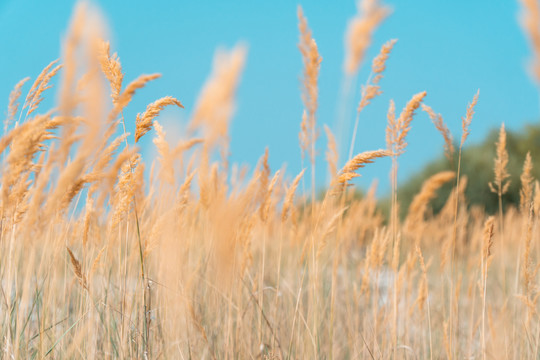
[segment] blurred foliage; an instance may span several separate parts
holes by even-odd
[[[469,205],[479,205],[485,208],[487,213],[492,214],[498,210],[498,196],[490,191],[488,183],[494,179],[494,161],[496,153],[496,142],[498,141],[499,129],[492,129],[482,143],[463,147],[461,166],[461,175],[468,176],[468,183],[465,195]],[[508,191],[503,197],[503,206],[519,206],[520,178],[526,153],[530,151],[533,162],[533,175],[535,179],[540,179],[540,124],[528,124],[519,132],[507,130],[507,149],[509,157],[508,169],[511,183]],[[414,197],[420,190],[423,182],[436,173],[446,170],[457,170],[457,164],[458,154],[456,149],[454,166],[442,155],[442,148],[440,158],[426,165],[423,170],[413,176],[407,181],[398,186],[398,196],[400,204],[400,213],[402,217],[407,213],[409,205]],[[431,203],[434,212],[437,213],[445,203],[455,182],[450,182],[439,189],[438,196]],[[382,204],[383,213],[385,208],[388,204]]]

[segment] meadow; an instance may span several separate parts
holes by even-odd
[[[411,95],[407,104],[389,104],[387,115],[386,148],[339,155],[331,129],[317,122],[318,76],[322,59],[303,11],[298,7],[299,55],[303,61],[301,94],[305,110],[299,124],[299,145],[305,168],[299,175],[269,168],[269,148],[253,170],[229,164],[229,125],[235,109],[235,94],[246,59],[247,49],[241,46],[216,53],[213,67],[181,140],[170,144],[158,117],[165,107],[183,108],[181,100],[171,96],[159,97],[134,118],[123,117],[136,93],[149,91],[160,74],[124,74],[120,59],[103,35],[93,10],[82,3],[75,8],[60,60],[54,60],[33,79],[24,78],[12,89],[0,144],[2,159],[0,245],[0,359],[85,358],[208,359],[537,359],[540,352],[540,327],[538,309],[540,183],[532,176],[532,158],[524,157],[519,206],[508,206],[502,201],[509,185],[505,127],[501,124],[489,188],[500,204],[496,213],[488,214],[482,206],[469,205],[464,191],[471,180],[461,174],[462,156],[481,94],[472,94],[469,104],[463,104],[462,133],[454,140],[441,115],[428,105],[425,91]],[[362,61],[372,68],[357,103],[352,145],[360,126],[358,120],[364,108],[382,92],[385,67],[396,41],[390,38],[374,59],[364,60],[374,30],[390,13],[389,8],[375,0],[363,0],[347,31],[346,76],[355,77]],[[427,178],[402,218],[398,179],[400,156],[407,150],[407,136],[419,111],[426,112],[445,141],[444,153],[451,168]],[[388,215],[382,213],[375,186],[357,197],[353,179],[369,171],[370,163],[390,157],[392,186]],[[533,77],[540,78],[540,5],[534,0],[523,0],[525,33],[530,35],[533,53]],[[315,194],[315,166],[327,166],[330,180],[322,197]],[[138,141],[151,136],[159,156],[144,163]],[[441,211],[434,212],[431,205],[444,183],[454,186]],[[55,107],[42,109],[43,97],[53,97],[57,90]],[[327,137],[328,149],[318,149],[319,134]],[[135,133],[125,132],[127,122],[135,123]],[[316,154],[325,151],[326,162]]]

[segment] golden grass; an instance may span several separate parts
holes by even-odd
[[[211,75],[203,87],[183,138],[170,144],[158,117],[165,106],[176,105],[176,111],[184,111],[181,102],[172,96],[161,97],[133,119],[122,115],[137,91],[142,91],[160,75],[142,75],[126,85],[118,54],[113,54],[93,21],[86,17],[88,7],[78,6],[65,41],[62,67],[54,60],[37,77],[27,93],[22,109],[18,106],[27,78],[17,84],[10,96],[4,134],[0,141],[2,160],[0,243],[0,358],[49,358],[340,359],[537,358],[540,347],[540,325],[538,311],[538,226],[540,207],[540,185],[532,175],[531,155],[524,160],[520,208],[507,207],[492,217],[479,207],[468,207],[465,191],[468,179],[460,177],[461,151],[469,131],[478,97],[476,93],[463,118],[458,161],[454,169],[454,143],[443,118],[423,103],[426,91],[415,94],[396,118],[394,101],[390,102],[386,135],[387,149],[360,152],[339,164],[338,145],[327,126],[330,183],[322,199],[315,198],[313,179],[311,197],[299,190],[305,169],[294,177],[270,167],[271,148],[264,153],[253,172],[229,164],[228,127],[235,108],[235,94],[246,57],[245,46],[216,53]],[[416,111],[422,105],[445,140],[445,152],[454,170],[440,173],[426,180],[403,221],[398,217],[399,201],[397,174],[399,156],[405,152]],[[305,16],[299,8],[300,50],[304,65],[302,91],[305,109],[300,133],[301,151],[309,153],[312,175],[317,161],[318,72],[322,61]],[[348,31],[347,73],[356,72],[376,26],[388,15],[389,9],[372,0],[366,0]],[[391,156],[391,212],[387,220],[379,211],[375,183],[362,198],[356,197],[350,180],[367,173],[366,165]],[[364,108],[380,91],[380,81],[395,40],[385,43],[372,65],[372,74],[359,102]],[[493,187],[500,199],[508,183],[505,132],[501,126]],[[455,185],[442,210],[436,214],[430,205],[440,186],[455,179]],[[41,98],[57,79],[60,74],[59,101],[52,110],[41,109]],[[142,136],[152,136],[159,156],[148,160],[137,146]],[[126,132],[125,122],[135,125],[134,137]],[[498,219],[501,231],[493,230]]]
[[[383,5],[377,0],[363,0],[358,2],[358,14],[349,21],[345,39],[346,49],[346,53],[344,67],[346,73],[353,74],[357,72],[361,62],[364,59],[365,53],[371,43],[371,39],[374,31],[380,24],[390,13],[389,7]]]
[[[166,106],[171,105],[175,105],[183,109],[183,105],[176,99],[170,96],[166,96],[148,105],[145,112],[141,114],[137,114],[136,121],[135,142],[138,142],[141,137],[149,131],[151,130],[153,121]]]
[[[434,124],[436,128],[443,137],[445,143],[444,147],[445,155],[452,165],[453,165],[455,149],[453,137],[450,131],[445,123],[441,114],[436,114],[431,107],[430,107],[422,103],[422,110],[427,113]]]
[[[530,70],[534,79],[538,84],[540,80],[540,6],[536,0],[519,0],[522,6],[520,16],[521,24],[527,35],[533,52],[533,56],[530,62]]]

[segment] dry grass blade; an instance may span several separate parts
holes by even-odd
[[[80,155],[64,168],[63,171],[59,174],[56,188],[48,195],[47,202],[45,209],[45,214],[52,217],[58,212],[61,212],[67,208],[72,199],[81,188],[83,184],[79,183],[77,186],[77,181],[83,174],[87,158]]]
[[[523,267],[522,271],[523,275],[523,286],[525,294],[529,300],[532,296],[534,286],[535,276],[535,267],[533,263],[532,254],[532,248],[533,244],[532,242],[532,238],[533,216],[532,207],[530,207],[526,225],[526,230],[524,233],[524,240],[525,250],[523,256]]]
[[[98,59],[100,63],[101,69],[110,84],[111,92],[111,97],[113,101],[113,104],[117,105],[116,104],[121,91],[124,74],[122,73],[122,69],[120,61],[117,54],[115,52],[111,57],[110,52],[110,42],[101,40],[99,45],[98,55]]]
[[[428,297],[428,284],[427,271],[427,267],[424,260],[424,257],[419,244],[415,244],[415,249],[421,269],[422,275],[421,279],[419,283],[418,293],[416,301],[418,304],[420,311],[423,311],[426,302]]]
[[[391,101],[388,118],[389,122],[386,131],[386,140],[388,149],[392,151],[394,155],[401,155],[405,150],[407,143],[405,140],[407,135],[410,130],[414,112],[420,105],[427,93],[424,91],[413,96],[402,111],[397,120],[395,120],[394,109],[394,105]]]
[[[237,45],[230,51],[226,51],[220,50],[215,53],[214,59],[212,73],[206,82],[198,97],[193,113],[191,121],[188,127],[192,131],[204,125],[206,146],[210,148],[220,141],[227,142],[229,124],[232,116],[235,110],[235,94],[240,81],[242,71],[246,60],[247,50],[245,46]]]
[[[101,249],[98,253],[93,262],[90,271],[90,279],[92,276],[99,267],[100,265],[101,258],[107,246],[105,246],[101,248]]]
[[[15,86],[10,94],[9,99],[8,110],[6,119],[4,123],[4,133],[9,126],[10,122],[14,119],[18,111],[19,106],[18,99],[20,99],[22,86],[31,79],[27,77],[18,82]]]
[[[302,114],[302,120],[300,126],[300,130],[298,138],[299,138],[299,143],[301,151],[302,161],[305,157],[305,153],[308,152],[309,148],[310,141],[308,127],[308,117],[307,112],[305,109]]]
[[[360,114],[365,107],[370,104],[371,101],[382,93],[379,83],[383,77],[382,73],[386,67],[386,61],[388,58],[393,47],[397,40],[390,40],[382,46],[380,52],[373,61],[372,66],[372,72],[370,75],[366,84],[361,87],[361,98],[356,110],[357,112],[351,139],[348,156],[348,159],[351,159],[354,151],[354,149],[360,116]]]
[[[205,140],[202,138],[193,138],[184,142],[180,142],[172,151],[172,155],[177,157],[181,155],[184,151],[187,151],[194,147],[194,146],[198,144],[202,144]]]
[[[383,93],[380,89],[379,83],[383,77],[382,73],[386,67],[386,61],[388,58],[393,47],[397,40],[390,40],[382,46],[380,52],[373,61],[372,66],[372,72],[373,78],[370,77],[371,83],[369,82],[365,85],[362,86],[362,94],[361,99],[357,108],[357,113],[359,113],[376,97]],[[357,123],[355,123],[355,134],[357,129]],[[353,143],[355,137],[353,135]]]
[[[430,107],[422,103],[422,110],[426,112],[429,116],[436,128],[443,137],[445,143],[444,147],[445,155],[450,162],[453,163],[454,154],[455,150],[453,142],[453,137],[450,131],[447,126],[444,122],[441,114],[436,114],[431,107]]]
[[[535,180],[534,189],[534,197],[532,201],[532,202],[534,209],[534,214],[539,215],[540,215],[540,182],[537,180]]]
[[[495,177],[494,182],[490,182],[489,186],[492,192],[502,195],[507,192],[511,181],[505,181],[510,175],[507,170],[508,162],[508,153],[506,147],[506,133],[504,123],[501,126],[498,141],[496,145],[496,155],[494,170]]]
[[[189,190],[191,186],[191,184],[196,172],[194,171],[187,175],[186,177],[183,184],[180,186],[177,197],[178,198],[177,203],[177,210],[181,210],[187,204],[189,195]]]
[[[34,101],[32,100],[36,98],[36,94],[40,86],[49,72],[52,68],[59,60],[57,59],[50,63],[43,69],[34,82],[27,95],[25,99],[25,103],[23,107],[23,109],[29,106]]]
[[[533,54],[533,58],[531,60],[530,68],[536,82],[540,84],[540,3],[536,0],[519,0],[522,6],[520,16],[520,20],[521,24],[529,38],[529,40]]]
[[[349,172],[353,172],[360,168],[364,167],[366,164],[373,163],[373,160],[377,158],[385,157],[391,154],[386,150],[379,149],[374,151],[368,151],[361,153],[357,155],[346,163],[346,165],[342,168],[341,172],[344,173]]]
[[[142,75],[132,82],[128,84],[123,92],[119,96],[111,115],[111,119],[114,120],[118,114],[120,114],[125,107],[129,104],[133,96],[137,90],[144,87],[147,83],[160,77],[160,74],[152,74],[150,75]]]
[[[337,183],[344,185],[351,179],[360,176],[354,172],[359,169],[364,167],[366,164],[373,163],[375,159],[389,156],[392,154],[387,150],[378,149],[380,150],[368,151],[359,154],[354,157],[346,163],[344,167],[340,170],[339,175],[337,179]]]
[[[0,142],[0,153],[4,151],[7,146],[10,145],[9,153],[6,158],[6,166],[2,174],[2,181],[1,185],[3,202],[1,208],[6,209],[11,203],[11,207],[20,200],[13,197],[12,187],[16,185],[19,181],[24,179],[25,175],[34,167],[33,160],[37,153],[45,150],[43,143],[53,137],[48,130],[46,124],[50,117],[49,113],[37,117],[16,128],[6,135]]]
[[[337,174],[337,165],[339,157],[335,138],[333,134],[328,126],[324,125],[324,128],[328,139],[327,144],[326,161],[327,159],[329,171],[332,180]]]
[[[428,204],[435,196],[438,189],[447,182],[455,178],[455,173],[452,171],[443,171],[432,176],[424,182],[420,191],[414,198],[411,203],[405,223],[405,227],[409,232],[413,232],[417,227],[423,223]]]
[[[380,4],[379,0],[362,0],[359,4],[358,14],[354,18],[350,20],[347,28],[345,41],[346,47],[345,61],[344,66],[345,72],[349,75],[356,73],[364,57],[365,53],[371,42],[372,35],[381,22],[390,14],[390,8]]]
[[[62,65],[58,65],[49,71],[40,79],[39,76],[37,81],[40,80],[39,84],[38,84],[36,89],[32,90],[27,97],[25,101],[23,108],[28,107],[26,115],[27,117],[36,110],[39,105],[43,99],[41,95],[42,95],[44,91],[52,87],[52,85],[49,85],[50,80],[55,76],[62,67]],[[57,60],[51,63],[46,69],[50,66],[56,63]],[[33,84],[36,85],[36,83]]]
[[[327,237],[336,229],[337,224],[339,220],[347,209],[349,207],[344,207],[336,212],[328,221],[325,226],[316,252],[316,258],[319,259],[323,251],[326,247],[328,243]]]
[[[318,130],[316,126],[316,113],[318,106],[318,81],[320,66],[322,59],[319,53],[317,45],[312,35],[307,23],[307,19],[303,15],[302,9],[299,5],[298,10],[298,14],[300,37],[300,41],[298,46],[301,53],[304,66],[302,93],[302,98],[305,110],[302,120],[301,129],[300,141],[302,149],[306,149],[310,157],[311,169],[311,196],[315,199],[315,187],[316,143],[318,136]]]
[[[396,121],[395,104],[393,100],[390,100],[387,114],[387,118],[388,124],[386,128],[386,139],[385,137],[387,149],[391,150],[394,146],[395,139],[397,138],[397,133],[398,129]]]
[[[495,219],[491,216],[485,221],[483,234],[482,245],[482,256],[481,263],[482,267],[481,271],[482,275],[482,321],[482,331],[481,335],[482,341],[482,350],[483,358],[485,359],[486,352],[485,319],[486,309],[487,287],[487,280],[488,270],[492,259],[491,255],[493,243],[494,225]]]
[[[161,166],[159,177],[165,180],[170,184],[174,184],[174,168],[173,164],[174,160],[171,155],[171,150],[169,144],[166,140],[166,134],[162,127],[157,120],[154,120],[153,125],[156,133],[156,137],[152,140],[158,150],[159,156],[158,160]]]
[[[99,172],[103,171],[107,166],[113,158],[114,153],[118,150],[119,146],[124,142],[129,135],[129,133],[124,133],[116,138],[111,142],[107,146],[103,151],[101,155],[94,166],[94,171]]]
[[[304,168],[296,177],[293,181],[286,193],[283,205],[281,216],[282,221],[284,222],[287,218],[289,214],[289,210],[290,210],[293,204],[294,198],[295,193],[299,184],[299,183],[305,172]]]
[[[270,210],[271,200],[271,199],[274,189],[279,177],[280,171],[278,170],[273,177],[264,196],[263,200],[260,207],[260,212],[261,220],[265,223],[268,219]]]
[[[322,59],[318,51],[317,45],[308,26],[307,21],[303,14],[302,8],[298,6],[298,13],[300,37],[300,42],[298,46],[301,53],[304,65],[303,88],[302,97],[304,105],[308,112],[309,118],[311,121],[317,109],[318,101],[318,79],[320,67]]]
[[[530,153],[531,152],[527,152],[523,167],[522,173],[520,177],[521,182],[520,199],[520,210],[522,214],[526,214],[529,208],[533,198],[533,186],[534,178],[532,174],[533,168],[532,159]]]
[[[460,147],[462,147],[467,138],[470,133],[470,129],[469,129],[474,113],[475,107],[478,101],[479,93],[479,89],[468,106],[466,112],[466,116],[462,118],[462,135],[461,140]]]
[[[484,264],[486,264],[486,272],[487,270],[488,259],[490,259],[492,255],[493,240],[494,230],[494,225],[495,219],[492,215],[485,221],[484,228],[483,236],[482,255],[484,260]],[[483,272],[483,278],[485,278],[485,274]]]
[[[141,114],[137,114],[136,123],[135,142],[138,142],[141,137],[149,131],[152,127],[152,122],[166,106],[175,105],[181,108],[185,107],[175,98],[170,96],[166,96],[148,105],[145,112]]]
[[[362,86],[362,95],[361,99],[357,108],[357,113],[360,113],[366,106],[370,104],[371,100],[383,93],[380,89],[380,86],[371,84],[367,84],[369,85]]]
[[[66,247],[67,250],[70,257],[70,259],[72,266],[73,271],[82,287],[88,291],[88,287],[86,278],[83,273],[81,264],[77,259],[69,248],[70,247]]]
[[[530,327],[530,323],[534,316],[538,314],[537,307],[537,303],[540,296],[540,293],[536,285],[537,277],[540,266],[534,264],[532,250],[533,252],[533,227],[534,223],[533,214],[533,206],[531,204],[524,234],[525,251],[524,251],[521,270],[523,275],[522,282],[523,280],[523,290],[524,294],[519,297],[527,307],[527,317],[526,324]]]
[[[375,76],[372,83],[378,83],[380,79],[380,75],[383,73],[386,68],[386,62],[393,48],[397,41],[397,39],[392,39],[384,44],[381,49],[378,55],[374,59],[372,63],[372,72]]]

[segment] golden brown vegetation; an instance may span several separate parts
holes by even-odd
[[[456,170],[440,173],[426,180],[402,223],[398,215],[399,201],[397,181],[398,158],[405,150],[415,111],[422,105],[444,138],[446,154],[453,165],[454,143],[443,118],[423,103],[426,91],[414,95],[396,119],[394,101],[389,104],[386,149],[351,154],[339,171],[337,146],[329,127],[327,158],[332,181],[321,201],[297,191],[306,169],[290,181],[283,172],[270,169],[268,149],[251,176],[245,171],[236,171],[228,162],[228,125],[234,110],[234,97],[247,52],[243,47],[217,53],[212,74],[199,96],[185,138],[171,145],[157,117],[166,105],[184,106],[173,96],[160,97],[134,119],[124,119],[123,112],[138,91],[144,91],[159,74],[141,76],[125,86],[120,60],[86,15],[93,9],[77,7],[62,56],[63,65],[54,60],[36,78],[20,110],[19,99],[27,79],[20,80],[11,94],[0,150],[2,157],[0,245],[0,358],[76,358],[315,359],[538,358],[540,343],[538,268],[538,225],[540,210],[540,186],[531,175],[531,155],[524,160],[520,209],[509,208],[493,217],[477,207],[468,207],[464,192],[468,180],[460,177],[461,151],[468,135],[478,93],[466,110]],[[305,107],[300,136],[302,153],[309,153],[312,175],[316,163],[318,76],[321,59],[305,17],[299,8],[300,50],[305,65],[302,95]],[[362,199],[355,198],[349,181],[362,174],[366,165],[383,157],[391,157],[392,200],[390,218],[385,220],[378,209],[374,185]],[[388,9],[374,0],[362,1],[363,15],[352,20],[348,33],[347,73],[356,72],[376,26],[388,15]],[[395,40],[386,43],[372,65],[373,78],[364,87],[358,113],[380,92],[380,79]],[[505,133],[501,127],[492,188],[500,199],[507,183]],[[55,110],[43,111],[39,102],[61,71],[60,98]],[[135,144],[152,133],[159,156],[148,168]],[[433,213],[430,204],[442,184],[455,179],[455,186],[441,213]],[[135,136],[126,133],[125,121],[135,123]],[[526,26],[534,30],[539,26],[527,17]]]

